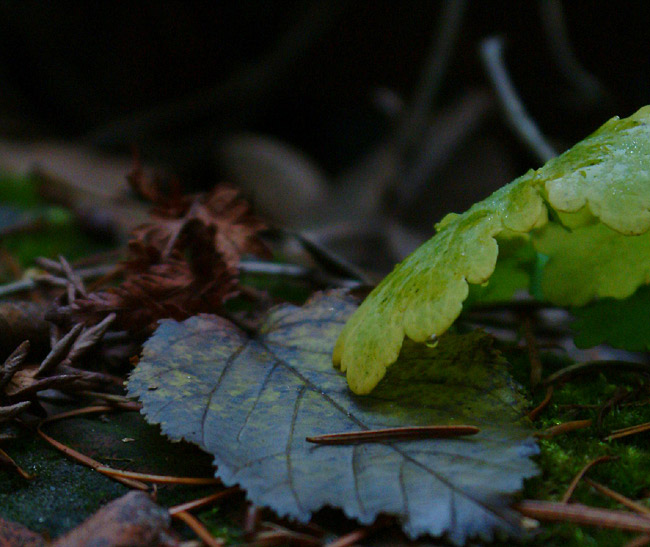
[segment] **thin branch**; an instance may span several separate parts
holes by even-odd
[[[640,504],[607,487],[586,477],[583,481],[601,493],[611,498],[637,513],[650,516],[650,508]]]
[[[572,47],[568,32],[563,6],[561,0],[541,0],[538,2],[543,28],[545,32],[549,49],[562,75],[578,94],[581,101],[588,105],[594,105],[606,99],[608,94],[605,88],[598,78],[587,70],[580,62]]]
[[[236,71],[224,82],[174,101],[162,104],[109,123],[94,130],[85,140],[90,144],[104,148],[119,146],[131,142],[138,142],[141,147],[149,141],[154,141],[156,136],[163,134],[179,134],[179,129],[197,121],[203,123],[211,119],[223,119],[234,112],[240,118],[253,115],[263,101],[267,101],[276,89],[280,89],[293,68],[302,61],[310,49],[346,11],[349,3],[336,0],[325,3],[312,1],[303,6],[293,26],[285,33],[279,37],[276,43],[258,59]],[[234,105],[244,105],[240,109]]]
[[[95,470],[99,468],[104,468],[103,464],[78,451],[67,446],[44,433],[41,429],[43,422],[38,426],[37,431],[38,435],[55,448],[68,457]],[[118,477],[111,477],[115,480],[135,489],[144,490],[148,490],[148,486],[144,483],[126,478]]]
[[[353,531],[349,533],[339,537],[335,540],[326,544],[324,547],[349,547],[366,538],[372,530],[368,527],[364,527]]]
[[[482,41],[480,47],[480,53],[484,68],[491,83],[499,99],[508,123],[520,139],[535,155],[543,164],[558,154],[549,142],[548,142],[526,110],[515,89],[508,75],[503,58],[503,40],[499,37],[491,37]]]
[[[644,423],[613,431],[611,434],[604,438],[605,441],[609,441],[620,438],[635,434],[642,433],[650,430],[650,422]]]
[[[119,470],[111,468],[107,466],[100,465],[95,470],[105,475],[118,479],[134,479],[139,481],[160,484],[168,484],[203,485],[221,485],[220,479],[215,478],[193,477],[183,477],[156,475],[143,473]]]
[[[437,21],[435,34],[430,46],[425,63],[410,106],[406,111],[395,138],[398,150],[403,150],[419,140],[429,120],[433,104],[441,86],[462,25],[463,16],[467,4],[466,0],[450,0],[442,4],[442,12]]]
[[[22,478],[26,480],[30,480],[34,478],[34,476],[30,475],[19,466],[4,450],[0,449],[0,465],[5,465],[11,468],[19,474]]]

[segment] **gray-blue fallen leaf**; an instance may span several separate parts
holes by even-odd
[[[489,539],[497,528],[511,534],[521,533],[518,515],[509,509],[510,496],[520,490],[524,479],[538,472],[530,457],[538,452],[523,416],[526,403],[508,376],[504,359],[492,347],[492,339],[481,333],[443,336],[435,348],[406,343],[400,360],[370,397],[352,395],[343,376],[331,367],[330,352],[345,321],[357,306],[351,298],[337,292],[314,297],[303,308],[287,305],[273,309],[259,335],[252,339],[225,320],[214,316],[197,316],[180,323],[166,319],[145,346],[142,357],[129,382],[129,393],[140,397],[147,420],[160,424],[166,435],[196,443],[215,457],[216,473],[227,485],[239,483],[254,504],[273,508],[278,514],[306,521],[314,511],[328,505],[342,508],[346,515],[368,525],[382,512],[398,516],[408,536],[447,534],[457,545],[476,535]],[[307,436],[390,427],[463,423],[480,427],[480,434],[462,439],[435,439],[340,446],[316,446],[305,441]]]

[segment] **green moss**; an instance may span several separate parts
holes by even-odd
[[[217,506],[205,511],[200,512],[197,516],[201,521],[215,537],[224,541],[229,545],[242,543],[244,540],[244,534],[240,524],[234,519],[232,515],[227,514],[222,507]]]
[[[599,428],[597,422],[601,406],[609,400],[618,388],[626,388],[631,391],[639,388],[639,376],[613,371],[604,374],[581,376],[562,386],[556,386],[551,403],[536,422],[540,430],[571,420],[593,419],[592,427],[539,441],[541,452],[537,459],[543,474],[526,482],[523,498],[559,501],[573,478],[586,464],[601,456],[608,455],[618,459],[594,466],[588,473],[589,477],[630,498],[650,506],[644,498],[650,488],[650,441],[646,435],[636,435],[614,441],[603,441],[604,437],[613,430],[650,421],[650,405],[626,406],[620,407],[606,414]],[[561,545],[565,547],[592,545],[623,545],[635,536],[630,533],[576,526],[571,524],[544,524],[538,534],[527,543],[533,545]],[[621,505],[600,494],[583,482],[578,485],[572,500],[584,504],[614,509],[624,509]],[[520,351],[508,351],[508,357],[513,366],[513,374],[525,385],[529,367],[527,353]],[[555,356],[548,355],[543,358],[546,374],[573,363]],[[532,397],[532,406],[537,405],[545,395],[543,389]]]
[[[35,182],[32,177],[26,176],[18,176],[6,173],[0,172],[0,203],[9,203],[20,206],[25,208],[34,207],[41,203],[37,190]]]

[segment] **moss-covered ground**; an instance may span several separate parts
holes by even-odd
[[[609,441],[603,440],[611,431],[650,421],[650,388],[646,383],[648,379],[635,374],[624,373],[613,368],[606,373],[592,373],[576,377],[562,385],[556,385],[551,402],[535,422],[536,428],[542,430],[567,421],[592,419],[590,427],[539,441],[541,452],[537,460],[543,473],[527,482],[523,498],[560,501],[573,478],[586,464],[602,456],[610,456],[615,459],[597,464],[588,471],[588,477],[650,508],[650,439],[645,433]],[[623,545],[634,538],[634,534],[568,524],[543,524],[535,535],[527,543],[531,545],[594,546],[608,546]],[[626,509],[621,505],[599,493],[587,484],[580,482],[571,500],[588,505],[614,509]],[[528,356],[526,350],[511,350],[506,352],[513,367],[513,373],[522,385],[527,385],[529,369]],[[561,359],[554,355],[542,356],[546,376],[573,363],[567,359]],[[602,408],[624,388],[632,394],[627,399],[607,412]],[[544,398],[545,392],[543,388],[530,395],[533,407]]]

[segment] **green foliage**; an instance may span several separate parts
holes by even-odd
[[[195,316],[181,323],[166,319],[145,346],[142,357],[128,384],[129,393],[141,399],[145,416],[171,438],[189,440],[215,456],[216,475],[227,484],[240,484],[253,504],[272,507],[277,514],[307,521],[313,512],[326,505],[341,507],[346,515],[369,525],[381,512],[398,516],[408,536],[447,534],[457,545],[476,535],[489,539],[497,529],[514,535],[521,533],[518,516],[509,509],[510,496],[521,489],[523,480],[538,473],[530,457],[538,452],[524,415],[526,404],[506,370],[507,363],[492,346],[492,338],[479,332],[464,335],[446,334],[435,347],[405,343],[398,367],[394,368],[370,397],[358,397],[348,391],[344,377],[332,370],[329,357],[336,337],[356,305],[349,296],[336,292],[314,297],[301,309],[289,304],[272,309],[259,334],[253,339],[224,319],[213,316]],[[389,427],[464,424],[480,426],[480,434],[460,439],[426,439],[339,446],[314,445],[305,441],[308,436]]]
[[[546,298],[557,304],[582,305],[595,296],[624,298],[650,279],[646,233],[650,227],[650,107],[644,107],[628,119],[613,118],[593,134],[541,168],[527,173],[460,215],[450,214],[438,225],[438,233],[395,268],[369,296],[347,323],[338,340],[333,355],[334,363],[346,372],[350,389],[359,394],[370,393],[398,356],[405,336],[420,342],[442,334],[456,319],[469,292],[469,285],[486,283],[494,271],[501,242],[516,237],[529,237],[538,250],[550,258],[542,273],[541,286]],[[603,250],[591,255],[601,245]]]
[[[12,176],[0,173],[0,229],[9,230],[12,226],[31,223],[33,227],[1,238],[2,247],[9,252],[25,267],[30,267],[37,256],[55,257],[65,255],[69,260],[106,248],[81,231],[70,212],[59,207],[49,206],[43,203],[38,194],[34,180],[29,177]]]
[[[35,184],[32,178],[24,176],[18,176],[8,173],[0,172],[0,203],[10,203],[25,208],[35,207],[41,203],[37,193]]]
[[[582,308],[572,310],[577,319],[572,326],[576,333],[574,339],[577,346],[581,348],[591,347],[606,343],[614,347],[634,351],[647,351],[650,347],[650,287],[644,285],[631,296],[622,300],[618,300],[610,298],[600,300]]]

